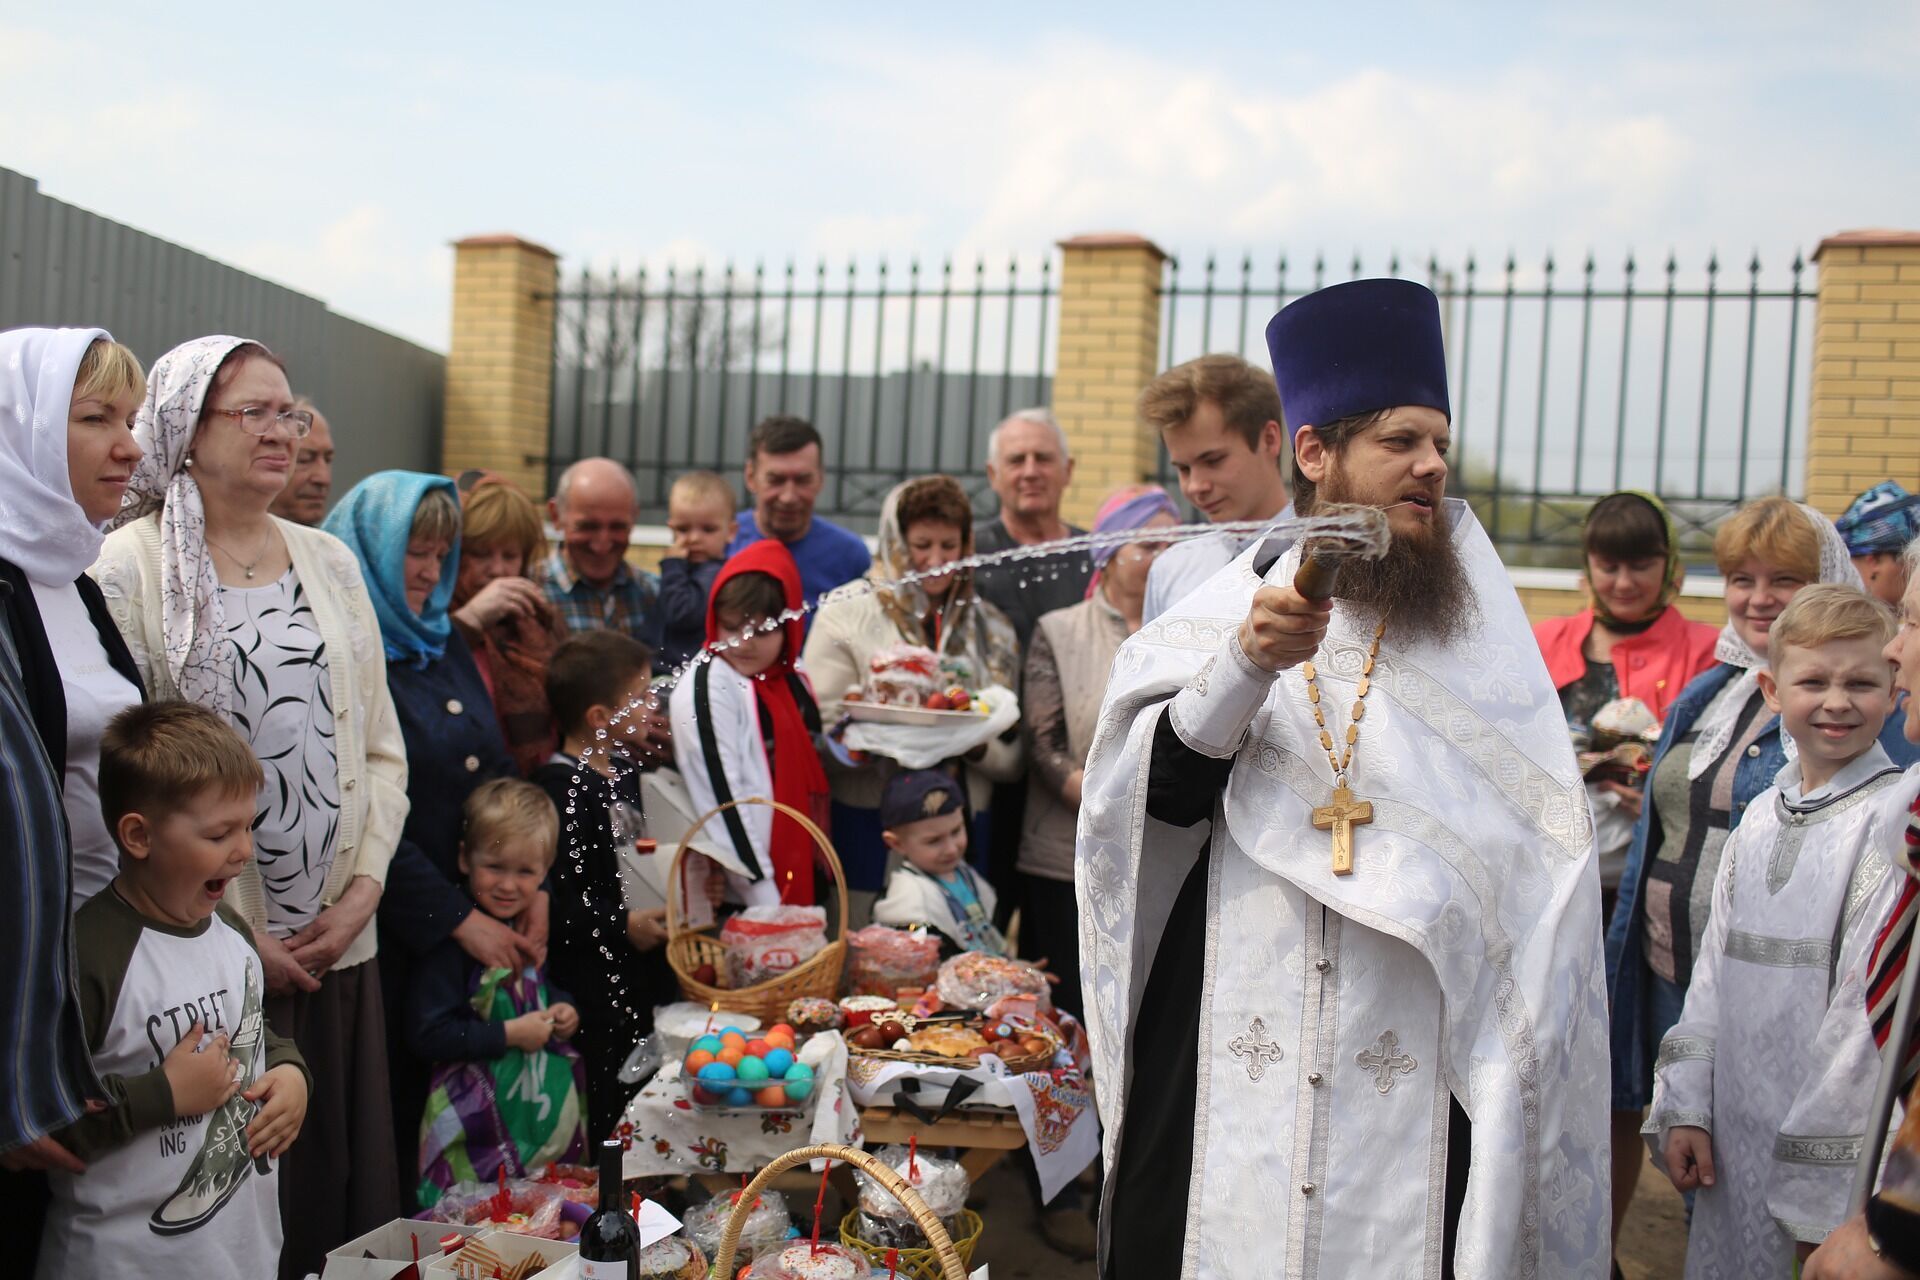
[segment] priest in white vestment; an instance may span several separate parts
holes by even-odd
[[[1343,566],[1331,602],[1304,599],[1290,588],[1302,550],[1254,546],[1126,643],[1116,660],[1087,770],[1077,857],[1086,1007],[1107,1149],[1102,1280],[1303,1277],[1604,1277],[1608,1270],[1608,1067],[1598,888],[1588,807],[1557,698],[1504,568],[1470,510],[1444,497],[1450,422],[1436,299],[1416,283],[1387,279],[1334,286],[1290,304],[1267,329],[1295,458],[1297,506],[1354,501],[1387,508],[1395,543],[1385,561]]]

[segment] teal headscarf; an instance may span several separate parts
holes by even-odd
[[[450,630],[449,607],[458,570],[459,544],[457,536],[444,561],[440,580],[418,615],[408,606],[404,586],[404,561],[415,514],[424,496],[435,490],[445,490],[459,506],[455,482],[443,476],[403,471],[383,471],[363,479],[344,496],[322,524],[325,531],[341,539],[356,554],[377,616],[388,660],[422,667],[443,655]]]

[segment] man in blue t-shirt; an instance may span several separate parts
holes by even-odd
[[[750,437],[744,480],[754,506],[739,518],[739,532],[727,549],[729,556],[765,536],[784,543],[798,565],[804,597],[809,605],[830,590],[864,575],[872,564],[872,555],[861,536],[814,515],[814,506],[824,481],[821,437],[811,424],[795,416],[772,416],[757,424]]]

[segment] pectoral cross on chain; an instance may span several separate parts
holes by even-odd
[[[1371,802],[1356,801],[1350,788],[1343,784],[1336,787],[1328,804],[1315,808],[1312,813],[1312,822],[1316,829],[1332,831],[1332,872],[1337,875],[1347,875],[1353,872],[1353,826],[1369,824],[1374,819]]]

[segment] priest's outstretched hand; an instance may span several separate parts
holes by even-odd
[[[1665,1141],[1663,1157],[1668,1176],[1677,1190],[1684,1192],[1700,1187],[1712,1187],[1715,1183],[1715,1171],[1710,1133],[1706,1130],[1695,1126],[1677,1125],[1669,1129]]]
[[[1331,601],[1306,598],[1291,587],[1266,586],[1256,591],[1248,614],[1239,631],[1239,645],[1249,660],[1264,671],[1281,672],[1311,658],[1324,638],[1330,619]]]

